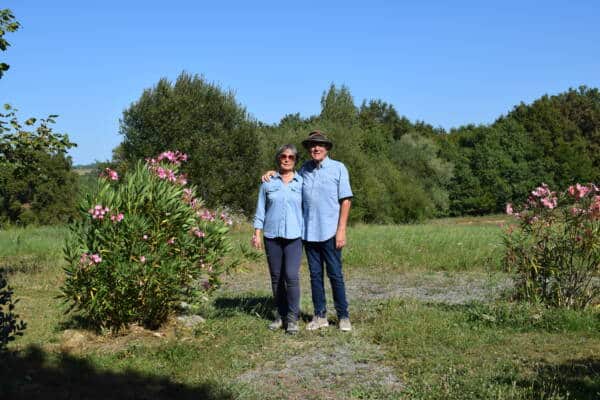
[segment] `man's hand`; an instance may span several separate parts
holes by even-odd
[[[263,176],[262,174],[261,180],[263,183],[271,181],[270,180],[270,178],[276,174],[276,171],[272,170],[268,170]]]
[[[341,250],[346,244],[346,230],[347,222],[351,205],[351,198],[346,198],[341,200],[340,207],[340,211],[337,229],[336,232],[336,249]]]
[[[338,229],[335,236],[336,240],[336,249],[340,250],[341,249],[346,245],[346,234],[345,230],[340,230]]]

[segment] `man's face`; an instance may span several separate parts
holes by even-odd
[[[317,162],[321,162],[327,155],[328,151],[325,145],[324,144],[316,143],[311,143],[309,147],[309,152],[312,159],[313,160]]]

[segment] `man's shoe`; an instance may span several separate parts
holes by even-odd
[[[298,333],[299,331],[298,321],[288,321],[286,331],[287,334],[294,335]]]
[[[322,317],[314,316],[313,317],[311,321],[307,326],[306,329],[309,330],[316,330],[330,326],[326,317]]]
[[[275,331],[282,328],[283,326],[283,322],[281,318],[277,318],[269,324],[268,329],[274,331]]]
[[[348,332],[352,330],[352,327],[349,318],[341,318],[339,321],[339,329],[344,332]]]

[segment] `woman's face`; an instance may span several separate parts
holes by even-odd
[[[288,171],[293,170],[293,169],[295,165],[295,157],[292,151],[288,149],[287,149],[281,153],[278,160],[279,162],[279,169],[283,171]]]

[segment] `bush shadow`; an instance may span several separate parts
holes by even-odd
[[[516,382],[516,386],[532,391],[533,399],[565,398],[579,400],[595,400],[599,398],[600,392],[600,358],[587,357],[589,358],[568,360],[560,364],[542,364],[535,369],[533,374],[526,379],[521,379]],[[514,384],[513,380],[509,378],[499,378],[498,382],[508,385]]]
[[[216,298],[213,302],[217,316],[225,317],[232,316],[237,312],[241,312],[269,320],[273,318],[273,312],[275,308],[272,296],[250,295],[245,296],[235,297],[222,297]]]
[[[241,312],[267,320],[272,320],[274,316],[275,306],[272,296],[262,295],[244,295],[246,296],[234,297],[228,297],[224,296],[215,299],[213,303],[215,308],[215,316],[220,317],[226,317],[233,316],[236,312]],[[301,311],[300,314],[299,319],[305,321],[309,321],[311,316]]]
[[[537,371],[537,375],[530,381],[519,382],[519,384],[533,387],[536,393],[542,393],[550,389],[563,395],[569,394],[569,399],[586,400],[598,399],[600,395],[600,358],[594,358],[591,357],[583,359],[573,359],[557,365],[551,364],[542,365]]]
[[[20,352],[0,354],[0,399],[45,399],[150,399],[154,400],[173,399],[197,399],[218,400],[235,399],[234,395],[211,382],[197,385],[188,385],[174,382],[165,377],[148,375],[133,371],[115,372],[99,370],[88,361],[65,353],[51,357],[38,347],[32,346]]]
[[[83,330],[95,333],[96,334],[100,334],[102,330],[97,326],[83,316],[75,314],[71,314],[65,319],[60,321],[55,328],[55,332],[61,332],[70,329]]]

